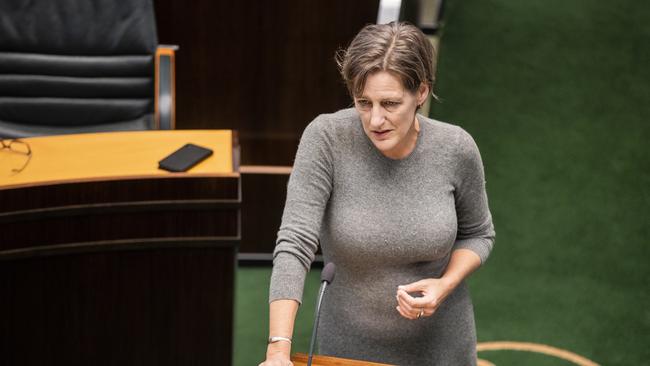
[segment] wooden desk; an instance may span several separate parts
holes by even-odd
[[[0,152],[0,189],[7,189],[24,186],[67,183],[83,181],[115,180],[139,178],[162,178],[169,177],[170,173],[158,169],[157,161],[189,142],[214,149],[214,154],[187,173],[175,174],[182,177],[205,175],[214,177],[227,176],[238,176],[238,157],[233,155],[233,146],[237,155],[239,149],[235,134],[228,130],[193,130],[177,131],[141,131],[51,136],[21,139],[29,143],[33,156],[26,168],[21,173],[12,173],[10,169],[21,166],[24,157],[4,151]]]
[[[0,323],[0,364],[41,365],[181,365],[228,365],[232,363],[233,293],[237,246],[240,236],[240,188],[237,135],[229,131],[146,131],[57,136],[25,139],[32,148],[33,157],[22,173],[10,173],[20,157],[4,150],[0,152]],[[214,155],[186,173],[170,173],[157,169],[158,160],[189,142],[214,149]]]

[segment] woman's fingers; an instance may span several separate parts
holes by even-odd
[[[398,289],[404,290],[406,292],[418,292],[424,290],[426,287],[426,279],[414,282],[409,284],[403,285],[398,286]]]
[[[408,302],[412,307],[417,308],[436,308],[438,305],[436,300],[433,296],[427,295],[429,296],[425,296],[417,298],[413,298],[409,301]]]
[[[401,293],[398,293],[396,297],[399,306],[405,311],[411,313],[415,310],[414,309],[408,301],[406,297],[406,296],[410,297],[409,295],[405,295]]]
[[[409,319],[416,319],[424,315],[427,311],[422,307],[415,307],[410,304],[407,300],[411,296],[404,292],[400,290],[396,297],[398,304],[398,311],[404,316]]]
[[[431,296],[413,297],[400,287],[397,293],[396,298],[400,314],[409,319],[417,319],[420,317],[424,317],[431,316],[437,308],[438,304],[436,300]]]
[[[408,309],[421,308],[433,308],[437,307],[437,302],[435,298],[431,295],[427,295],[420,297],[413,297],[405,291],[400,289],[397,293],[398,300],[402,300],[407,306],[404,306]]]
[[[433,315],[435,312],[435,310],[431,310],[423,309],[418,310],[409,312],[405,311],[401,306],[397,306],[396,308],[400,315],[408,319],[415,320]],[[419,316],[418,316],[420,313],[421,310],[423,315]]]
[[[427,317],[433,315],[441,303],[446,298],[448,290],[444,282],[439,279],[428,278],[408,284],[398,286],[396,298],[399,306],[404,314],[407,314],[407,318],[412,319],[416,319],[420,317]],[[419,293],[423,296],[412,296],[411,293]]]
[[[409,319],[416,319],[421,311],[422,307],[416,307],[411,304],[412,297],[402,290],[399,290],[396,297],[398,304],[403,311],[409,315]]]
[[[413,315],[409,312],[407,312],[399,306],[396,307],[397,310],[400,314],[402,316],[405,318],[410,319],[412,320],[418,318],[414,315]]]

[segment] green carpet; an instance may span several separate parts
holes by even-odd
[[[481,150],[486,170],[488,191],[497,233],[497,245],[487,265],[470,280],[476,310],[479,341],[507,340],[547,344],[575,352],[603,365],[640,365],[650,360],[650,338],[649,247],[650,127],[650,3],[631,0],[615,1],[470,1],[450,1],[441,44],[437,92],[443,102],[433,106],[432,117],[460,125],[473,135]],[[505,361],[505,352],[481,352],[480,357],[501,365],[523,364]],[[548,364],[530,360],[525,365]]]
[[[650,272],[648,264],[650,257],[650,190],[650,3],[636,0],[602,1],[593,0],[543,1],[521,0],[449,1],[442,38],[436,90],[442,101],[432,108],[432,117],[462,126],[473,135],[481,150],[486,170],[488,192],[497,232],[497,244],[487,264],[469,280],[475,305],[479,342],[507,340],[545,344],[577,353],[602,365],[643,365],[650,361]],[[236,307],[235,366],[256,365],[264,358],[268,321],[267,301],[269,268],[243,268],[238,271]],[[307,351],[319,273],[312,273],[308,279],[304,304],[297,320],[294,351]],[[510,351],[480,351],[479,357],[498,365],[568,365],[572,363],[534,353]]]

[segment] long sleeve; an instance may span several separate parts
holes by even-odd
[[[457,238],[453,249],[468,249],[474,251],[481,259],[481,264],[486,261],[494,245],[495,233],[489,208],[485,185],[484,169],[478,148],[471,136],[465,131],[460,129],[457,147],[457,165],[455,187],[455,196],[458,225]]]
[[[332,177],[333,171],[331,147],[323,130],[326,126],[326,121],[319,117],[306,128],[301,138],[293,168],[289,181],[286,202],[274,252],[273,269],[271,280],[269,301],[280,299],[293,299],[301,302],[305,278],[319,245],[319,236],[324,212],[328,202],[332,188]]]

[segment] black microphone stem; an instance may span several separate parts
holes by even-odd
[[[327,281],[322,281],[320,289],[316,308],[315,313],[315,317],[310,344],[309,351],[307,366],[312,366],[312,361],[314,348],[317,332],[320,314],[320,309],[325,289],[327,285]]]

